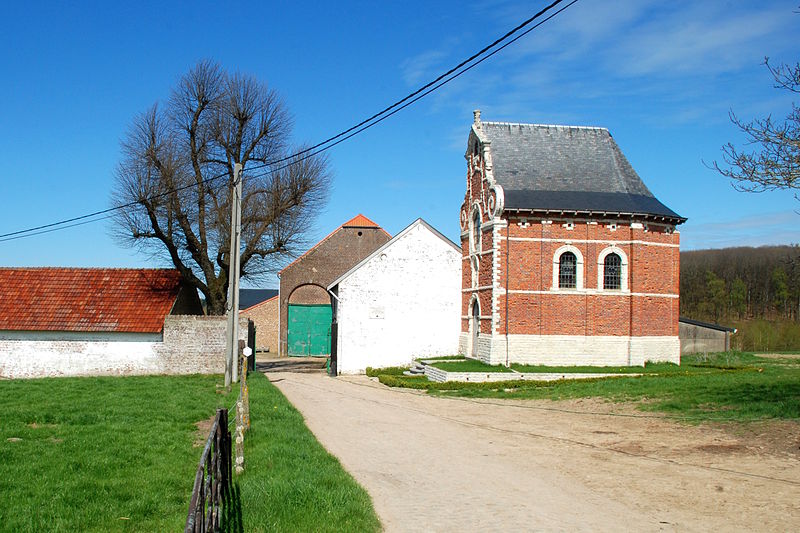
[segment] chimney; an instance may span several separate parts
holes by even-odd
[[[473,111],[474,117],[474,124],[477,129],[481,129],[481,111],[479,110],[475,110]]]

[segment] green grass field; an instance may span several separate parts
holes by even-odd
[[[580,398],[599,398],[617,402],[636,402],[641,410],[659,411],[687,421],[721,420],[800,419],[800,362],[796,359],[762,359],[747,353],[724,353],[707,356],[684,356],[681,366],[668,364],[649,364],[644,367],[604,368],[604,372],[621,373],[620,377],[579,380],[562,380],[554,382],[514,381],[488,383],[430,382],[424,377],[403,376],[399,369],[370,369],[369,374],[378,377],[385,385],[427,390],[432,394],[482,398],[541,399],[558,400]],[[514,367],[521,371],[566,371],[568,367]],[[643,376],[623,376],[630,371],[645,372]]]
[[[233,404],[235,393],[221,394],[215,391],[221,376],[70,378],[0,381],[0,454],[0,531],[182,531],[195,471],[202,449],[193,444],[206,438],[198,434],[195,423],[212,417],[216,408]],[[263,376],[251,374],[252,430],[246,443],[247,472],[236,480],[237,520],[235,531],[315,531],[332,530],[331,524],[344,524],[340,529],[375,530],[379,527],[368,496],[310,434],[299,415]]]

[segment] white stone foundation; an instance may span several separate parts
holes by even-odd
[[[671,362],[680,365],[680,341],[678,336],[643,336],[639,337],[615,336],[524,335],[508,335],[508,357],[506,353],[506,335],[483,335],[478,338],[478,358],[483,362],[490,364],[518,363],[523,364],[558,366],[643,366],[645,362]],[[471,339],[468,333],[462,332],[459,338],[459,352],[467,356],[471,356]]]

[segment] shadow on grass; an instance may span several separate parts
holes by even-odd
[[[221,523],[221,531],[227,533],[244,533],[242,517],[242,508],[240,490],[238,482],[233,482],[230,493],[227,498],[225,498]]]

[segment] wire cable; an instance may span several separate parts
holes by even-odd
[[[349,134],[340,138],[334,142],[311,153],[307,153],[307,150],[297,153],[304,154],[300,158],[268,172],[248,176],[242,180],[263,177],[269,173],[283,170],[296,163],[319,154],[343,142],[390,117],[409,106],[470,70],[538,27],[557,15],[577,2],[579,0],[572,0],[570,3],[564,6],[501,47],[460,71],[453,74],[448,78],[444,79],[442,77],[436,78],[441,81],[432,87],[428,84],[429,89],[421,93],[418,90],[415,97],[370,123],[366,125],[364,121],[361,127],[354,132],[352,127]],[[249,170],[260,168],[260,166],[252,166]],[[315,146],[321,146],[321,143]]]
[[[534,21],[564,0],[556,0],[496,40],[446,72],[399,100],[375,114],[353,126],[329,138],[299,152],[275,161],[271,164],[282,163],[295,157],[315,150],[346,135],[346,139],[351,137],[350,133],[356,130],[378,118],[430,88],[471,62]],[[523,35],[565,9],[563,8],[557,12],[527,31]],[[270,165],[270,162],[250,167],[250,171]],[[574,4],[578,0],[574,0],[570,5]],[[415,98],[411,103],[416,101],[420,98]],[[340,141],[330,146],[338,145]],[[376,123],[382,121],[383,119],[376,121]]]
[[[140,206],[142,201],[137,200],[83,215],[39,226],[2,234],[0,234],[0,242],[2,242],[55,231],[62,228],[55,228],[57,226],[63,226],[64,229],[87,223],[103,220],[111,217],[113,212],[133,207]],[[203,184],[207,184],[229,174],[226,172],[221,174],[179,187],[148,197],[147,200],[150,201],[173,194]],[[110,214],[107,216],[91,220],[76,224],[66,225],[75,222],[106,214]],[[38,231],[47,229],[54,228],[48,231]]]
[[[491,43],[428,83],[370,117],[312,146],[284,157],[249,167],[248,171],[272,166],[282,163],[286,163],[278,168],[271,168],[268,172],[242,177],[243,180],[261,177],[273,172],[277,172],[329,149],[378,124],[465,73],[573,5],[579,0],[573,0],[498,48],[499,45],[565,0],[556,0]],[[140,206],[143,201],[134,201],[90,213],[26,229],[0,234],[0,242],[33,236],[106,219],[113,215],[100,217],[120,210]],[[227,172],[192,183],[150,197],[146,200],[154,200],[196,186],[212,182],[228,174]]]

